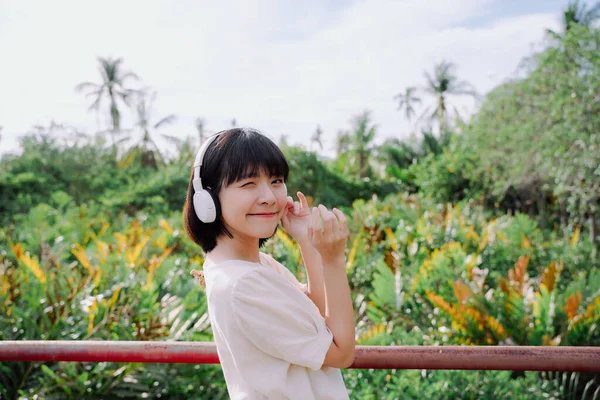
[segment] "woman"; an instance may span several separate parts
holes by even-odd
[[[337,209],[329,210],[323,206],[310,209],[304,195],[299,192],[297,202],[287,195],[288,164],[281,150],[268,138],[255,130],[237,128],[218,133],[205,142],[196,157],[184,210],[186,232],[205,252],[204,272],[192,271],[193,276],[205,280],[209,313],[218,353],[231,399],[348,399],[340,369],[351,365],[354,357],[355,335],[353,310],[345,268],[344,252],[348,235],[347,218]],[[276,232],[280,223],[299,245],[307,271],[308,285],[301,285],[288,270],[269,256],[259,251],[262,244]]]

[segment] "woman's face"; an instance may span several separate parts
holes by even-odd
[[[270,177],[262,172],[258,177],[245,179],[235,182],[221,190],[219,196],[222,218],[228,231],[236,238],[241,237],[252,239],[268,238],[273,235],[285,210],[287,202],[287,189],[282,177]]]

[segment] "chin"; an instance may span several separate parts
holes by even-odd
[[[278,230],[278,226],[269,234],[265,234],[258,236],[262,239],[269,239],[273,237],[277,231]]]

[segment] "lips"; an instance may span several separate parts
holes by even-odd
[[[253,214],[249,214],[250,216],[265,217],[272,217],[278,214],[276,213],[257,213]]]

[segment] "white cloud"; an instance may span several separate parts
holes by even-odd
[[[179,136],[194,135],[194,118],[204,116],[209,130],[225,129],[233,117],[241,124],[259,128],[274,137],[286,132],[293,142],[307,143],[317,124],[324,128],[327,147],[331,146],[337,129],[347,129],[351,116],[365,109],[372,110],[375,122],[380,126],[380,137],[403,135],[411,129],[394,107],[393,96],[405,87],[423,83],[423,71],[442,59],[456,62],[458,76],[473,83],[480,92],[487,91],[513,72],[521,58],[530,53],[530,46],[541,39],[546,27],[556,27],[556,14],[525,15],[494,21],[483,27],[469,28],[463,23],[470,18],[485,15],[493,0],[412,0],[396,1],[370,0],[341,2],[328,7],[315,0],[304,3],[271,1],[184,2],[107,0],[102,2],[56,1],[14,1],[2,6],[0,22],[0,122],[3,127],[2,152],[16,148],[16,136],[28,130],[31,125],[54,120],[71,123],[89,131],[96,130],[96,117],[86,111],[88,102],[73,90],[80,81],[97,81],[96,56],[123,56],[125,65],[158,91],[156,118],[175,112],[180,119],[167,133]],[[461,107],[471,107],[470,102],[458,102]]]

